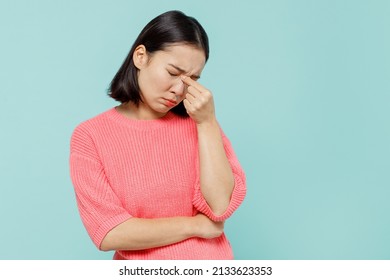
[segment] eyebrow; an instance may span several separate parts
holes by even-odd
[[[170,66],[183,73],[184,73],[188,72],[186,71],[183,69],[182,69],[179,67],[173,64],[167,64]],[[196,75],[192,75],[191,77],[196,79],[200,79],[200,76]]]

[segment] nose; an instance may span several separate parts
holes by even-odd
[[[171,88],[171,92],[180,97],[184,95],[186,88],[186,86],[180,78]]]

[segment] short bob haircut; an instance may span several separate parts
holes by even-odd
[[[135,66],[133,60],[133,54],[138,45],[144,45],[149,54],[157,51],[162,50],[170,45],[180,43],[193,45],[203,50],[205,54],[206,62],[209,56],[209,46],[208,37],[205,31],[198,21],[194,18],[190,17],[179,11],[168,11],[156,17],[146,25],[137,38],[123,63],[113,79],[108,90],[108,95],[117,101],[122,103],[131,102],[137,106],[142,102],[138,80],[138,70]],[[182,102],[170,110],[175,114],[184,117],[189,117]]]

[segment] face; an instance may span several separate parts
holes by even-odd
[[[139,113],[146,118],[158,118],[163,116],[170,110],[181,102],[185,97],[186,87],[179,76],[183,74],[196,80],[199,79],[201,73],[205,65],[205,55],[203,50],[191,45],[179,44],[181,45],[171,45],[163,50],[148,54],[142,45],[135,50],[133,57],[134,64],[138,69],[138,81],[143,102],[138,106]]]

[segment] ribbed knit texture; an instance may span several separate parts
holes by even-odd
[[[225,220],[236,210],[243,200],[246,192],[245,175],[236,157],[229,141],[221,130],[225,150],[235,177],[235,185],[229,207],[223,215],[217,217],[211,210],[200,191],[197,129],[193,120],[189,118],[183,119],[170,112],[163,118],[154,120],[129,120],[113,108],[79,125],[75,130],[71,138],[70,171],[81,218],[94,244],[99,248],[104,237],[113,228],[131,217],[146,218],[153,218],[183,216],[193,216],[200,211],[215,221]],[[233,259],[232,249],[224,234],[217,238],[211,239],[191,238],[181,242],[167,246],[145,250],[133,251],[117,251],[114,258],[122,259]]]

